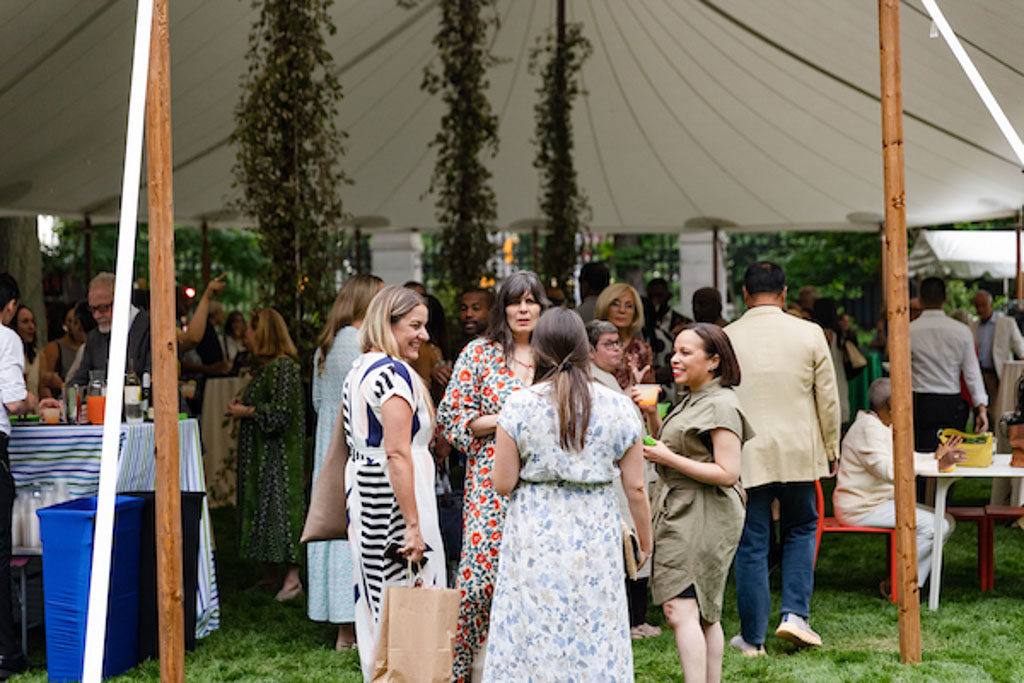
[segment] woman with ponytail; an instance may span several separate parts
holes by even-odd
[[[627,397],[589,380],[589,343],[581,318],[571,310],[555,308],[542,315],[531,339],[537,378],[532,386],[509,397],[498,419],[492,480],[496,492],[511,495],[503,536],[484,675],[484,681],[533,680],[634,680],[627,604],[622,588],[624,573],[620,516],[613,481],[621,476],[640,543],[642,564],[652,549],[651,518],[642,469],[642,425]]]

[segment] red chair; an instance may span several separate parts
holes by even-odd
[[[981,552],[981,538],[984,534],[986,545],[986,557],[987,561],[984,573],[981,580],[981,591],[991,591],[994,587],[994,520],[999,519],[1016,520],[1024,516],[1024,507],[996,505],[986,505],[984,509],[984,521],[979,526],[979,556]]]
[[[991,576],[992,553],[991,544],[992,533],[986,525],[986,507],[947,507],[946,512],[956,520],[974,522],[978,523],[977,542],[977,566],[980,588],[983,592],[992,588],[986,588],[986,579]]]
[[[893,602],[897,602],[897,586],[896,539],[895,529],[876,527],[848,526],[843,524],[834,517],[826,517],[823,492],[820,481],[816,481],[816,503],[818,514],[818,524],[816,536],[815,564],[822,535],[827,532],[884,534],[888,536],[887,547],[887,561],[890,577],[890,597]]]

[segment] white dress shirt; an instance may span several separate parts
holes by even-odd
[[[973,336],[969,327],[947,316],[942,310],[929,309],[924,311],[918,319],[910,323],[912,390],[918,393],[956,395],[960,393],[960,377],[962,373],[972,398],[972,406],[987,405],[989,401],[985,390],[975,349]]]
[[[0,324],[0,403],[6,404],[18,402],[24,400],[27,395],[24,372],[24,346],[21,338],[14,330]],[[11,425],[5,406],[0,412],[0,432],[10,435]]]

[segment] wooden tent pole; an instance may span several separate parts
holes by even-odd
[[[1021,248],[1022,222],[1024,222],[1024,206],[1021,211],[1018,211],[1016,224],[1015,228],[1016,232],[1016,298],[1019,304],[1024,297],[1024,280],[1022,280],[1022,255]]]
[[[879,225],[880,262],[882,287],[881,292],[881,307],[883,316],[887,316],[887,305],[888,299],[887,295],[885,275],[888,269],[888,260],[886,235],[884,223]]]
[[[909,300],[907,268],[907,240],[905,218],[905,196],[899,22],[899,0],[879,0],[879,23],[881,78],[882,131],[884,170],[886,243],[888,250],[887,269],[885,274],[888,308],[887,312],[891,386],[891,407],[893,426],[897,551],[898,558],[898,625],[901,662],[916,663],[922,661],[915,519],[915,494],[912,419],[912,394],[910,373]]]
[[[155,0],[146,105],[147,179],[149,215],[151,302],[151,326],[156,458],[155,483],[160,672],[163,683],[184,681],[184,634],[182,554],[178,440],[177,343],[175,323],[175,295],[171,130],[170,126],[169,31],[167,0]]]

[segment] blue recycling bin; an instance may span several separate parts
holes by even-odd
[[[47,669],[50,681],[80,681],[83,671],[91,568],[97,501],[94,496],[75,500],[38,510],[42,548]],[[123,673],[137,665],[139,575],[141,519],[144,500],[125,496],[116,496],[113,549],[103,676],[108,677]]]

